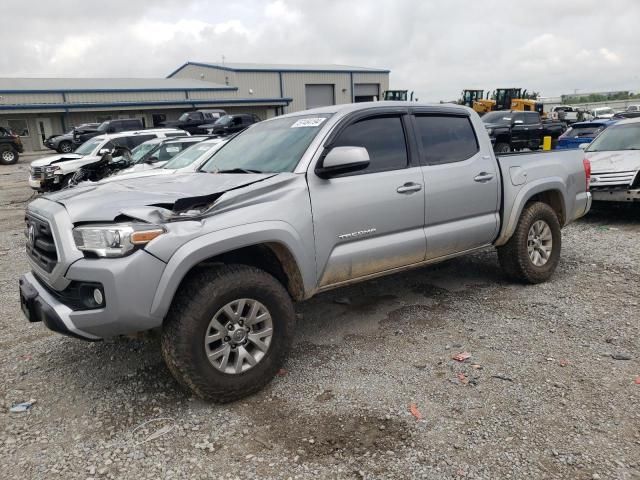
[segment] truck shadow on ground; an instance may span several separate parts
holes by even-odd
[[[314,359],[330,355],[344,347],[345,339],[354,336],[365,338],[369,336],[384,337],[388,331],[408,323],[417,324],[423,331],[446,327],[446,320],[442,318],[452,304],[462,298],[482,294],[484,288],[501,288],[508,284],[499,268],[493,251],[489,250],[427,267],[411,270],[321,294],[297,306],[300,318],[291,355],[296,364],[314,361],[307,354],[310,347],[315,350]],[[69,339],[51,339],[60,343],[55,347],[56,354],[48,359],[48,371],[59,371],[58,375],[67,375],[71,368],[79,397],[85,395],[96,398],[106,392],[128,391],[135,399],[160,394],[169,404],[177,399],[184,399],[190,396],[174,381],[162,360],[158,332],[136,338],[124,338],[88,344]]]
[[[580,222],[593,225],[600,226],[610,225],[620,227],[625,230],[636,230],[640,229],[640,204],[619,204],[602,202],[598,202],[593,204],[592,208],[588,214],[580,220]]]

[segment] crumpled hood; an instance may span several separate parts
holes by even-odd
[[[640,150],[627,150],[623,151],[586,152],[586,157],[591,163],[592,173],[624,172],[640,170]]]
[[[38,167],[51,165],[57,163],[64,161],[75,160],[82,158],[82,156],[74,153],[66,153],[68,154],[52,155],[48,156],[37,159],[31,162],[31,167]]]
[[[185,173],[185,174],[137,177],[116,182],[101,182],[80,184],[79,186],[48,194],[44,198],[62,204],[69,214],[73,223],[82,222],[110,222],[127,210],[150,206],[176,211],[189,209],[192,205],[211,204],[224,192],[253,184],[274,176],[276,174],[231,174]]]

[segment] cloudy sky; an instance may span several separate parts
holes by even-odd
[[[106,2],[70,0],[24,0],[8,2],[2,8],[3,28],[0,76],[164,76],[186,61],[221,61],[223,54],[227,62],[329,63],[390,68],[392,88],[414,90],[421,101],[454,100],[463,88],[522,87],[552,96],[575,91],[640,90],[640,0],[535,0],[349,0],[223,0],[110,0]]]

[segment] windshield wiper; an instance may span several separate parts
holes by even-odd
[[[262,171],[254,169],[233,168],[233,169],[218,170],[214,170],[214,171],[210,173],[220,173],[218,174],[227,173],[258,173],[256,174],[267,173]]]

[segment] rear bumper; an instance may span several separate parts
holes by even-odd
[[[628,188],[630,189],[622,190],[617,189],[615,190],[596,190],[592,192],[594,202],[595,201],[624,202],[640,202],[640,188]]]

